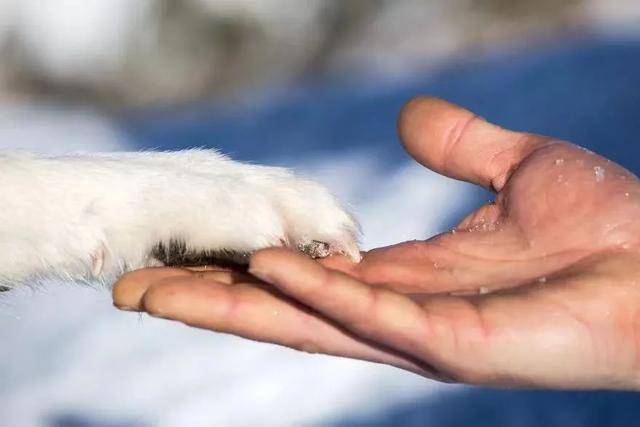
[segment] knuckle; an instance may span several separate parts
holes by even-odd
[[[160,317],[167,312],[168,304],[179,291],[180,288],[175,279],[163,279],[154,284],[147,289],[142,298],[141,304],[146,312],[153,316]]]

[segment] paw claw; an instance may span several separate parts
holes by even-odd
[[[103,269],[105,257],[105,249],[102,245],[96,252],[96,253],[91,255],[91,272],[94,277],[98,277],[101,273]]]
[[[311,242],[305,243],[299,243],[296,248],[301,252],[306,254],[313,258],[323,258],[328,256],[332,254],[331,249],[329,243],[324,242],[316,240],[312,240]]]

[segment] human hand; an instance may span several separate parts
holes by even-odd
[[[639,382],[640,256],[638,252],[640,185],[636,178],[616,164],[572,145],[544,137],[511,132],[489,124],[466,111],[439,100],[419,98],[409,103],[401,114],[399,129],[404,146],[420,163],[445,175],[477,183],[498,192],[495,203],[486,205],[467,217],[455,230],[424,241],[408,242],[367,252],[359,265],[340,258],[328,258],[320,263],[282,249],[262,250],[252,257],[250,271],[265,282],[251,276],[225,272],[193,272],[177,269],[147,269],[125,275],[114,289],[114,304],[201,327],[305,350],[386,363],[438,379],[488,385],[569,388],[639,388]]]

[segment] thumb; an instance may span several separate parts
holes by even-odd
[[[407,103],[401,112],[398,124],[399,135],[402,143],[411,156],[428,168],[449,177],[474,183],[496,191],[500,191],[513,171],[524,158],[534,150],[552,142],[548,139],[540,136],[510,131],[489,123],[471,112],[446,101],[430,97],[416,97]]]

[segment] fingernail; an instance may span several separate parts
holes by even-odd
[[[273,280],[269,273],[252,268],[249,268],[248,271],[250,274],[267,283],[272,284]]]
[[[125,306],[115,305],[114,303],[114,307],[122,311],[137,312],[138,312],[141,310],[137,307],[129,306]]]

